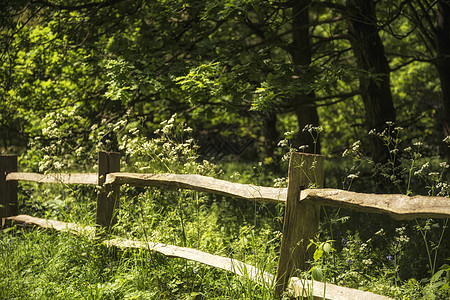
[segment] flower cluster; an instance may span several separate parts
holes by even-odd
[[[154,131],[156,138],[148,139],[139,135],[138,129],[133,129],[133,132],[128,135],[124,135],[124,137],[121,141],[120,149],[125,151],[137,170],[156,173],[161,172],[199,174],[207,175],[217,167],[208,161],[204,160],[200,162],[197,152],[198,148],[193,139],[189,136],[192,132],[192,128],[187,127],[185,123],[181,121],[177,121],[177,116],[176,114],[161,123],[162,127]]]

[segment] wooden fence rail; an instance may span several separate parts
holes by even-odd
[[[115,184],[119,185],[128,184],[134,186],[144,186],[161,187],[185,189],[189,189],[201,192],[205,192],[225,196],[245,199],[253,201],[274,202],[286,202],[286,188],[280,188],[264,187],[247,184],[234,183],[227,181],[199,175],[183,174],[152,174],[130,173],[111,173],[107,175],[105,184]]]
[[[47,174],[33,173],[15,172],[11,172],[6,175],[6,181],[25,181],[41,183],[50,183],[73,184],[98,185],[98,173],[63,173]]]
[[[276,276],[262,272],[254,267],[232,259],[217,256],[192,249],[168,245],[122,240],[103,241],[105,245],[120,247],[143,248],[170,256],[181,257],[224,269],[239,275],[244,275],[256,282],[268,284],[275,283],[276,294],[281,295],[288,286],[292,293],[297,296],[310,289],[316,299],[389,299],[372,293],[326,284],[326,295],[324,296],[324,284],[319,282],[306,282],[292,276],[296,269],[305,270],[309,268],[307,261],[313,256],[306,246],[318,231],[320,206],[334,206],[364,212],[388,214],[396,219],[435,218],[450,218],[450,199],[441,197],[366,194],[333,189],[306,189],[312,184],[321,188],[323,181],[323,157],[319,155],[292,153],[288,173],[288,188],[275,188],[235,183],[199,175],[120,173],[120,154],[114,153],[100,152],[98,158],[98,173],[44,174],[17,172],[17,156],[0,156],[0,216],[4,225],[5,220],[24,222],[58,230],[69,230],[78,234],[95,232],[95,227],[82,227],[76,224],[46,220],[24,215],[17,215],[17,181],[29,181],[43,183],[85,184],[98,186],[97,201],[97,225],[109,230],[116,221],[114,217],[119,205],[120,185],[147,186],[186,189],[255,201],[285,202],[286,206],[279,262]]]
[[[450,214],[449,198],[425,196],[409,196],[398,194],[380,194],[358,193],[336,189],[326,189],[306,189],[301,191],[300,201],[311,201],[322,206],[340,207],[356,211],[383,214],[387,214],[398,220],[408,220],[418,218],[448,218]],[[131,173],[108,173],[106,177],[106,185],[111,184],[161,187],[187,189],[254,201],[271,202],[286,202],[287,188],[262,187],[249,184],[232,183],[227,181],[199,175],[183,174],[153,174]],[[98,185],[98,173],[66,173],[46,174],[15,172],[6,174],[6,181],[26,181],[42,183],[79,184]]]

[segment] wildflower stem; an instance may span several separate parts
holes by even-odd
[[[435,272],[436,264],[437,260],[438,250],[440,246],[443,239],[444,234],[448,224],[448,219],[449,221],[448,217],[444,222],[444,223],[439,240],[439,241],[434,251],[434,259],[432,267],[432,276]]]
[[[421,234],[424,241],[427,253],[428,261],[429,259],[430,271],[431,275],[435,274],[434,273],[434,268],[428,243],[426,235],[427,235],[427,232],[423,230],[421,226],[418,223],[417,219],[415,219],[416,224],[418,229]]]
[[[411,194],[410,187],[411,182],[412,174],[414,167],[415,161],[413,158],[411,161],[411,165],[409,169],[408,181],[407,184],[406,195],[410,195]]]

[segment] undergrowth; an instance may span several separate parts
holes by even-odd
[[[0,299],[271,299],[275,296],[273,286],[264,286],[227,272],[186,260],[170,258],[143,250],[118,250],[101,245],[101,239],[55,232],[17,224],[0,230]],[[310,243],[316,252],[309,272],[298,272],[297,276],[369,291],[399,299],[449,299],[450,269],[448,259],[450,255],[448,220],[434,220],[396,221],[389,217],[322,207],[322,219],[317,237]],[[284,210],[284,205],[256,203],[190,191],[123,186],[121,190],[121,206],[111,236],[194,248],[206,252],[237,259],[272,274],[276,274]],[[136,127],[130,128],[119,142],[124,155],[122,170],[135,172],[200,174],[235,181],[265,185],[269,182],[278,187],[286,186],[286,178],[272,178],[265,173],[264,163],[241,170],[233,163],[222,168],[200,158],[189,128],[174,116],[157,131],[155,138],[142,138]],[[345,163],[328,161],[325,172],[335,177],[326,179],[338,188],[367,192],[374,177],[370,170],[377,169],[397,192],[411,195],[428,190],[431,195],[447,195],[441,172],[446,170],[446,165],[421,160],[418,149],[405,150],[400,164],[395,163],[375,168],[356,143],[346,152]],[[19,194],[20,212],[40,217],[90,225],[95,223],[96,187],[45,185],[21,183]],[[397,155],[401,143],[380,134],[393,148],[392,155]],[[318,138],[319,129],[308,127],[313,137]],[[51,159],[45,163],[50,171],[54,170]],[[290,144],[287,139],[279,145]],[[340,165],[342,172],[336,171]]]

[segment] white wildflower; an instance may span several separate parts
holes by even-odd
[[[401,236],[395,237],[395,240],[402,243],[406,243],[409,242],[410,238],[408,236],[404,235],[399,235]]]
[[[344,157],[350,154],[348,153],[351,152],[347,149],[345,149],[342,155],[342,157]]]
[[[285,177],[281,178],[277,178],[273,179],[274,185],[274,187],[279,188],[286,187],[287,185],[287,178]]]
[[[359,176],[359,172],[356,174],[350,174],[346,177],[348,178],[352,180],[353,180],[359,177],[358,174]]]
[[[361,251],[366,250],[364,249],[368,246],[367,245],[366,243],[362,243],[359,250]]]
[[[392,149],[394,150],[390,150],[390,153],[394,155],[398,153],[399,149]]]
[[[303,150],[309,147],[309,145],[303,145],[299,147],[298,146],[298,150],[302,151]]]
[[[139,133],[139,129],[135,128],[131,128],[133,129],[130,129],[129,133],[132,135],[137,135]]]
[[[361,145],[361,141],[359,140],[357,140],[357,141],[353,143],[351,147],[353,151],[357,151]]]
[[[424,170],[425,169],[429,167],[429,162],[426,162],[420,169],[414,172],[414,175],[418,175],[422,173]]]
[[[80,147],[75,150],[75,154],[77,157],[81,156],[84,150],[84,148],[82,147]]]
[[[311,124],[309,124],[305,126],[302,130],[304,132],[309,131],[307,132],[311,132],[313,127],[313,125]]]
[[[446,162],[442,162],[438,165],[440,165],[440,167],[445,168],[449,168],[450,167]]]
[[[53,165],[56,170],[61,170],[63,166],[63,163],[62,163],[58,161],[54,162],[54,165]]]
[[[279,147],[284,147],[288,145],[288,140],[286,139],[282,139],[284,140],[279,141],[277,145]]]
[[[166,125],[162,128],[162,132],[165,134],[168,134],[173,127],[173,124],[169,122],[170,123]]]
[[[190,127],[188,127],[183,130],[183,131],[187,133],[190,133],[194,130]]]
[[[402,226],[404,227],[399,227],[395,229],[396,232],[400,234],[402,234],[406,229],[406,227]]]
[[[283,134],[286,136],[290,136],[294,134],[294,131],[288,131]]]
[[[384,229],[382,228],[376,232],[375,235],[383,235],[384,233]]]
[[[291,152],[286,152],[288,153],[284,154],[281,160],[283,161],[287,161],[289,159],[290,153]]]

